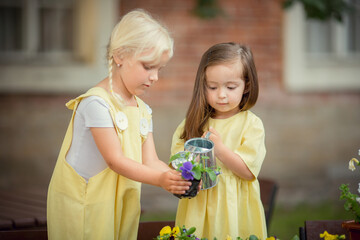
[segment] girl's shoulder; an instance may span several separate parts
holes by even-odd
[[[174,136],[178,136],[176,137],[180,138],[180,136],[184,130],[185,123],[186,119],[183,119],[178,125],[176,128],[175,133],[174,131]]]
[[[86,97],[81,100],[77,109],[77,111],[81,111],[88,108],[96,110],[97,109],[101,109],[106,108],[104,109],[109,109],[110,107],[109,103],[102,98],[102,97],[94,95],[93,95]]]
[[[176,131],[178,132],[182,131],[181,132],[184,130],[186,119],[183,119],[177,126]]]
[[[106,90],[100,87],[96,87],[89,89],[86,93],[82,94],[74,99],[71,100],[66,103],[66,106],[70,109],[78,108],[76,106],[81,102],[83,102],[83,100],[89,101],[94,100],[100,100],[98,101],[104,100],[101,102],[106,102],[109,106],[111,103],[111,101],[109,95]],[[89,97],[99,97],[97,98],[90,98],[89,100]]]
[[[249,120],[254,121],[261,121],[260,117],[256,115],[256,114],[249,110],[247,110],[243,112],[240,113],[244,113],[246,118]]]
[[[95,95],[90,95],[90,96],[83,98],[83,101],[82,99],[81,103],[86,104],[88,104],[92,102],[97,102],[104,105],[108,106],[108,104],[105,99],[99,96]]]
[[[254,113],[252,111],[246,110],[247,111],[242,111],[226,119],[214,119],[210,118],[209,120],[209,124],[212,125],[216,126],[220,128],[225,126],[228,130],[228,126],[233,126],[234,129],[236,129],[240,126],[242,126],[241,129],[248,128],[263,128],[263,124],[261,119]]]
[[[244,126],[248,129],[256,130],[259,131],[264,132],[264,125],[260,117],[258,116],[254,113],[248,110],[244,112],[246,115],[246,119],[243,121],[245,121]]]

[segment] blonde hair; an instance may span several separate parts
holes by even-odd
[[[115,99],[119,102],[121,108],[124,104],[123,99],[113,91],[112,80],[112,75],[114,63],[114,55],[120,56],[135,57],[144,62],[151,62],[155,64],[159,63],[163,54],[167,53],[170,59],[173,54],[173,40],[165,26],[155,19],[147,12],[141,9],[136,9],[124,15],[114,28],[111,35],[107,50],[107,57],[109,69],[109,80],[110,90]],[[149,54],[139,56],[145,51],[149,51]]]

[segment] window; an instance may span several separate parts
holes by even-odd
[[[74,44],[75,38],[73,25],[74,25],[75,1],[69,0],[56,1],[52,0],[2,0],[0,3],[0,33],[0,44],[1,62],[24,62],[29,61],[46,62],[50,59],[65,60],[71,59],[74,53]]]
[[[307,92],[314,91],[318,92],[333,91],[345,91],[349,90],[360,89],[360,80],[358,77],[360,74],[360,8],[355,8],[345,17],[342,23],[332,20],[327,21],[309,20],[305,18],[304,10],[300,4],[296,4],[285,12],[284,27],[284,81],[288,90],[296,92]],[[352,2],[360,6],[360,0],[352,0]]]
[[[79,93],[94,85],[107,75],[107,67],[105,59],[106,49],[109,37],[118,17],[118,0],[99,1],[95,0],[0,0],[0,92],[61,93]]]

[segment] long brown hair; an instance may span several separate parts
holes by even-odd
[[[230,42],[228,43],[223,43],[217,44],[209,48],[203,55],[200,62],[196,76],[192,99],[186,115],[186,120],[183,133],[179,136],[186,141],[187,140],[194,137],[200,137],[203,133],[209,118],[214,115],[214,109],[207,103],[206,96],[206,71],[207,67],[227,63],[239,59],[243,69],[241,79],[245,80],[245,87],[241,101],[239,105],[240,111],[244,111],[248,110],[253,106],[254,106],[257,100],[259,91],[257,74],[251,49],[247,46],[236,43]]]

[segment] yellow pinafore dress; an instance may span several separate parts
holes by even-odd
[[[122,131],[119,127],[117,115],[120,111],[113,99],[103,88],[98,87],[94,87],[86,93],[67,103],[66,106],[74,111],[65,136],[51,180],[48,191],[47,210],[48,236],[50,240],[55,239],[74,239],[78,240],[89,239],[117,239],[136,240],[140,213],[140,197],[141,183],[129,179],[120,175],[108,168],[89,179],[88,183],[68,164],[65,158],[72,142],[74,117],[78,105],[82,99],[94,95],[103,98],[110,106],[109,110],[113,120],[116,131],[121,143],[123,153],[127,157],[141,163],[142,161],[142,144],[147,135],[140,135],[140,123],[144,124],[144,120],[150,124],[151,118],[151,113],[144,102],[140,99],[136,98],[139,107],[124,107],[121,111],[127,116],[128,122],[128,127]]]

